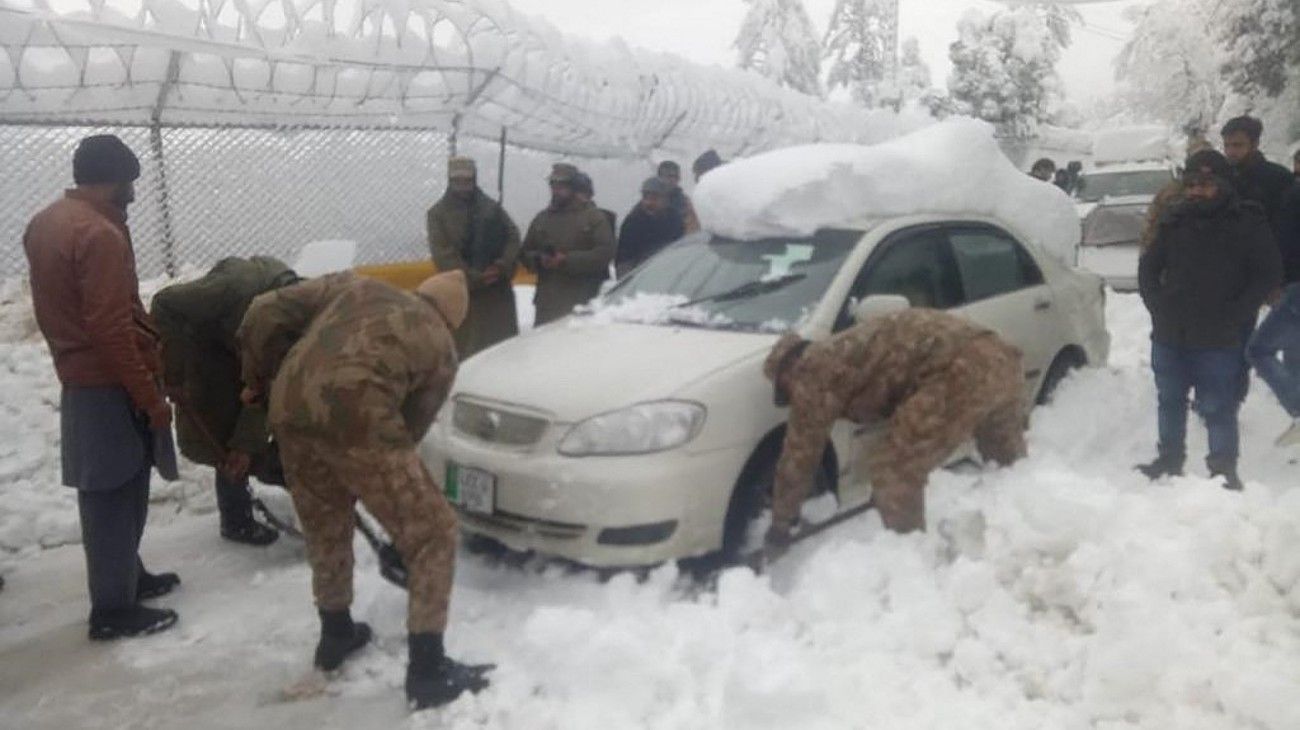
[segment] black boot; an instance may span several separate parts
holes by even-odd
[[[408,640],[409,650],[408,670],[405,685],[409,704],[415,711],[444,705],[454,700],[466,691],[477,693],[489,685],[486,675],[496,665],[464,665],[445,656],[442,634],[423,633],[410,635]]]
[[[1153,481],[1169,476],[1182,476],[1184,467],[1184,456],[1162,455],[1150,463],[1137,466],[1136,469],[1149,479]]]
[[[266,546],[276,542],[279,536],[279,532],[273,528],[262,524],[253,519],[250,514],[246,521],[231,523],[227,523],[223,520],[221,528],[221,536],[228,541],[254,546]]]
[[[338,668],[346,658],[368,643],[372,635],[370,627],[365,622],[353,622],[348,609],[338,611],[319,610],[322,626],[321,637],[315,652],[314,665],[323,671],[332,671]]]
[[[1242,491],[1244,486],[1238,474],[1235,461],[1210,459],[1206,462],[1212,478],[1223,478],[1222,488],[1232,491]]]
[[[142,571],[139,576],[137,584],[137,600],[147,600],[157,598],[169,594],[180,585],[181,581],[178,575],[172,572],[153,574]]]
[[[94,640],[107,640],[152,634],[168,629],[177,623],[178,615],[175,611],[137,606],[132,608],[108,610],[95,609],[91,611],[89,622],[89,639]]]

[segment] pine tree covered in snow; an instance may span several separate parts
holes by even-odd
[[[1293,83],[1300,83],[1300,0],[1234,0],[1234,2],[1218,4],[1219,36],[1227,55],[1223,70],[1233,89],[1249,97],[1278,97]]]
[[[745,0],[750,5],[734,45],[739,53],[739,66],[743,69],[752,69],[780,84],[811,95],[821,96],[820,70],[821,60],[821,47],[808,14],[801,0]]]
[[[1205,131],[1212,127],[1227,97],[1228,87],[1220,71],[1221,55],[1210,24],[1216,0],[1162,0],[1152,5],[1133,8],[1126,14],[1136,28],[1116,60],[1116,76],[1125,86],[1122,96],[1127,108],[1149,118],[1164,121],[1190,131]]]
[[[898,83],[899,91],[904,102],[916,101],[924,98],[931,88],[932,80],[931,69],[922,57],[918,40],[914,37],[909,37],[902,43],[898,71]]]
[[[1049,120],[1052,107],[1060,96],[1061,86],[1055,67],[1069,38],[1068,14],[1054,8],[1023,7],[987,15],[977,10],[970,11],[958,22],[959,39],[949,47],[953,70],[948,83],[951,96],[960,112],[970,114],[999,125],[1003,133],[1023,137],[1033,136],[1039,124]]]
[[[893,7],[895,0],[837,0],[829,22],[824,42],[825,54],[830,60],[827,82],[828,89],[847,88],[855,101],[869,107],[876,106],[896,95],[881,87],[887,84],[894,58],[890,58],[895,30]]]

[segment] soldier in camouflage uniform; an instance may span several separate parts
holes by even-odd
[[[579,200],[576,194],[579,172],[572,164],[555,164],[549,180],[552,196],[551,205],[534,217],[522,244],[521,261],[538,276],[535,298],[536,322],[539,326],[568,315],[575,306],[585,303],[597,295],[602,282],[607,279],[615,251],[613,225],[592,202]]]
[[[862,425],[888,420],[888,436],[867,455],[875,503],[887,528],[901,532],[924,529],[924,487],[929,474],[962,443],[974,436],[982,457],[1007,465],[1025,455],[1022,354],[990,331],[952,315],[929,309],[912,309],[874,317],[826,340],[810,343],[788,333],[779,340],[765,363],[765,375],[775,383],[778,405],[788,400],[790,412],[784,446],[777,468],[773,499],[773,522],[767,538],[770,547],[786,545],[835,421],[841,417]]]
[[[228,540],[254,545],[267,545],[277,540],[278,532],[253,520],[249,474],[266,483],[284,485],[278,455],[270,443],[264,407],[240,403],[241,377],[236,332],[253,297],[301,280],[286,264],[270,257],[255,256],[250,259],[231,257],[221,260],[202,278],[162,289],[152,298],[152,314],[162,338],[165,385],[169,396],[176,404],[177,442],[181,452],[192,461],[215,467],[221,535]]]
[[[452,335],[465,318],[469,299],[463,271],[431,276],[412,294],[347,271],[266,294],[254,300],[239,331],[247,401],[269,391],[269,422],[279,442],[290,489],[306,535],[316,603],[322,619],[322,637],[315,656],[316,666],[330,671],[369,640],[370,628],[351,619],[354,507],[358,498],[392,537],[409,571],[408,627],[410,656],[406,685],[408,699],[420,708],[449,702],[466,689],[476,691],[486,685],[482,668],[464,666],[446,657],[442,647],[453,574],[456,531],[455,514],[417,454],[417,444],[426,434],[451,386],[458,363]]]

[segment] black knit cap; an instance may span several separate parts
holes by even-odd
[[[1226,181],[1231,180],[1231,165],[1221,153],[1212,149],[1204,149],[1193,154],[1187,158],[1184,170],[1184,179],[1186,180],[1201,176],[1203,170],[1208,170],[1210,175]]]
[[[114,135],[94,135],[82,139],[73,156],[73,175],[76,185],[88,185],[130,182],[139,178],[141,170],[138,158],[122,140]]]

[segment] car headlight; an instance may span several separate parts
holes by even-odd
[[[592,417],[573,426],[560,442],[558,449],[561,454],[567,456],[617,455],[646,454],[675,448],[687,443],[697,435],[705,419],[706,409],[699,404],[682,401],[661,401],[641,404]]]

